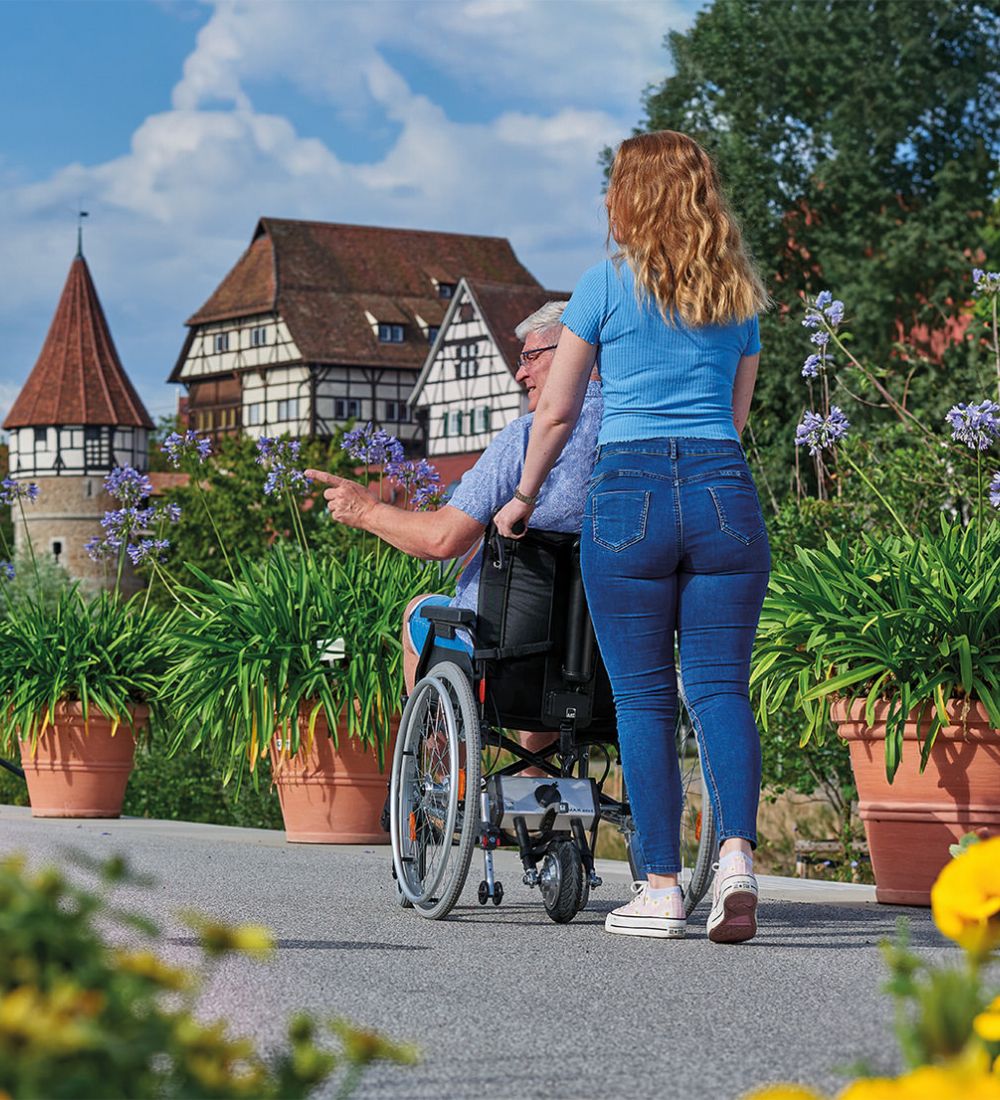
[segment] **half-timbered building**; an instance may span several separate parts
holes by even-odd
[[[253,436],[280,435],[328,437],[350,420],[373,421],[400,437],[410,451],[421,452],[423,440],[407,401],[462,277],[472,277],[504,285],[539,286],[503,238],[278,219],[261,218],[247,250],[205,304],[187,322],[189,332],[170,379],[187,387],[187,426],[216,436],[243,431]]]
[[[424,431],[427,457],[437,466],[446,485],[452,482],[473,465],[497,433],[526,410],[524,389],[515,381],[521,344],[514,333],[518,325],[548,301],[567,301],[569,294],[533,286],[507,285],[467,278],[461,279],[409,399],[415,418]]]
[[[120,362],[87,262],[78,249],[38,360],[1,426],[9,432],[9,465],[12,478],[35,481],[41,490],[37,501],[25,509],[27,529],[36,552],[49,553],[74,577],[100,584],[106,579],[103,567],[91,561],[83,547],[89,538],[103,533],[99,522],[105,511],[117,506],[104,489],[103,480],[115,466],[128,464],[143,473],[148,468],[148,438],[154,424]],[[23,545],[25,529],[15,512],[15,541],[18,548]],[[130,570],[126,573],[126,588],[138,585]]]

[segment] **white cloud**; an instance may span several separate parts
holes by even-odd
[[[0,178],[0,248],[5,269],[17,271],[0,306],[0,321],[6,329],[30,316],[41,320],[26,362],[0,367],[0,386],[25,376],[42,340],[70,259],[67,224],[81,197],[92,215],[86,250],[127,368],[150,403],[164,407],[165,381],[181,344],[183,320],[202,303],[246,245],[257,216],[264,214],[496,234],[509,237],[521,258],[542,281],[565,289],[598,254],[604,237],[597,152],[626,134],[639,113],[639,90],[663,72],[662,34],[692,16],[682,5],[608,2],[546,3],[507,0],[425,3],[221,3],[200,33],[173,92],[172,108],[148,118],[135,130],[127,153],[94,166],[74,164],[30,185]],[[298,131],[293,120],[253,109],[254,86],[281,77],[344,118],[394,124],[398,132],[385,154],[361,163]],[[444,86],[496,106],[471,122],[431,88],[415,92],[395,61],[403,52],[444,77]]]

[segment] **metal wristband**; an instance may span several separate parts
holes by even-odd
[[[514,499],[526,505],[533,506],[537,503],[537,495],[533,496],[529,496],[521,492],[519,488],[515,488],[514,495]]]

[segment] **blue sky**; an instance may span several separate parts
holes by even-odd
[[[578,273],[602,254],[599,149],[626,136],[639,119],[642,87],[667,75],[663,35],[689,26],[701,4],[695,0],[261,0],[209,3],[181,0],[6,0],[0,7],[0,256],[6,287],[0,303],[0,418],[35,363],[73,254],[78,203],[88,210],[84,248],[124,363],[154,416],[173,411],[177,390],[164,384],[184,338],[183,325],[238,258],[260,214],[496,234],[509,237],[520,257],[546,286],[572,286]]]

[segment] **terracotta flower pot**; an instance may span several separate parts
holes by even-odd
[[[306,749],[307,717],[299,716],[301,747],[295,757],[281,752],[279,738],[272,741],[271,752],[274,780],[279,796],[288,842],[298,843],[387,844],[390,837],[381,829],[380,818],[385,800],[398,718],[393,721],[391,739],[385,753],[385,770],[380,772],[374,748],[364,748],[348,734],[343,722],[338,729],[338,746],[334,747],[325,715],[321,712],[317,720],[312,744]]]
[[[80,703],[59,703],[56,708],[52,724],[34,745],[29,741],[19,741],[22,765],[28,787],[32,817],[116,818],[120,815],[127,784],[134,763],[135,735],[148,721],[148,708],[140,705],[131,709],[134,728],[123,718],[112,737],[113,721],[91,706],[88,721],[85,725]]]
[[[849,711],[843,701],[831,705],[831,717],[848,744],[873,866],[878,901],[892,904],[929,905],[931,885],[950,858],[949,846],[966,832],[985,830],[987,835],[1000,835],[1000,732],[992,728],[984,709],[978,704],[966,705],[955,700],[947,706],[953,723],[939,730],[924,772],[920,774],[920,749],[914,715],[905,727],[902,760],[892,784],[886,780],[884,747],[887,702],[876,705],[872,727],[865,724],[863,700],[854,702]],[[924,716],[921,733],[929,729],[931,718]]]

